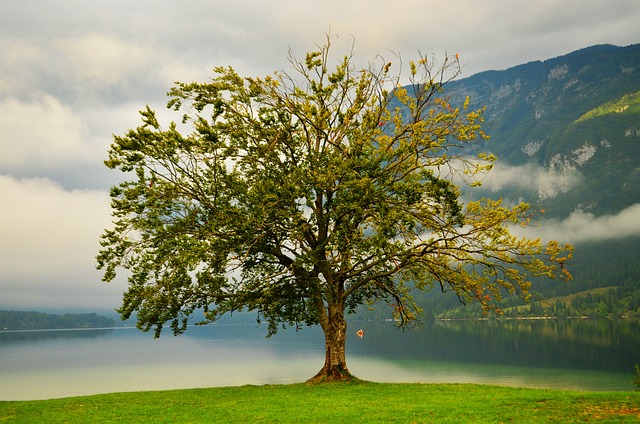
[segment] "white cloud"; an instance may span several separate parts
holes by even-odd
[[[182,51],[171,52],[167,46],[157,45],[151,40],[128,40],[117,34],[101,34],[91,32],[67,37],[59,36],[37,40],[25,39],[0,38],[0,63],[11,64],[0,68],[0,94],[9,97],[34,100],[50,94],[66,104],[92,108],[96,105],[125,103],[135,98],[140,100],[141,104],[164,98],[164,94],[176,80],[204,79],[210,71],[209,67],[184,57]]]
[[[578,184],[583,179],[582,175],[576,167],[571,163],[566,161],[554,162],[549,169],[530,163],[518,166],[511,166],[503,162],[497,161],[491,171],[482,177],[483,188],[493,191],[497,191],[508,188],[524,192],[535,191],[540,199],[550,198],[554,198],[560,194],[565,193]]]
[[[7,169],[15,169],[27,167],[48,170],[55,168],[64,167],[75,161],[89,160],[95,157],[95,153],[85,140],[88,132],[85,125],[68,106],[63,105],[60,101],[52,96],[46,95],[37,101],[28,103],[12,98],[0,101],[0,149],[2,153],[0,157],[0,167]]]
[[[140,118],[137,112],[142,106],[137,104],[124,104],[107,107],[103,105],[84,109],[75,108],[64,104],[58,99],[49,94],[32,101],[9,98],[0,101],[0,170],[0,174],[11,175],[17,178],[47,177],[60,183],[67,188],[105,188],[113,184],[120,177],[105,167],[103,162],[107,157],[107,152],[114,133],[120,135],[130,128],[140,125]]]
[[[92,306],[110,307],[117,306],[118,296],[113,295],[123,290],[115,284],[111,286],[100,282],[100,274],[95,268],[95,256],[99,248],[99,237],[103,229],[109,225],[109,196],[105,191],[82,190],[67,191],[57,184],[47,179],[16,180],[5,176],[0,176],[0,191],[3,196],[3,206],[0,210],[0,304],[5,305],[11,304],[47,306],[52,307],[60,305],[75,306]]]
[[[0,94],[8,96],[26,92],[33,89],[33,81],[37,78],[36,75],[41,71],[40,66],[42,59],[42,49],[37,45],[26,40],[12,37],[0,37],[0,61],[4,66],[0,65]]]
[[[364,63],[378,53],[388,55],[388,50],[399,52],[407,59],[419,50],[437,55],[458,53],[467,65],[465,76],[487,69],[501,69],[532,60],[549,58],[591,45],[604,43],[627,44],[637,42],[640,32],[637,25],[640,3],[634,0],[615,0],[606,4],[595,2],[586,5],[580,0],[561,2],[536,1],[524,4],[507,0],[485,1],[481,6],[470,0],[445,4],[421,0],[407,0],[399,8],[381,0],[327,1],[320,7],[310,7],[304,2],[289,0],[266,2],[242,0],[227,4],[193,1],[188,6],[175,2],[158,2],[153,8],[123,0],[117,0],[97,8],[83,1],[60,0],[53,7],[47,2],[37,0],[29,11],[20,3],[0,5],[0,26],[13,37],[0,37],[0,63],[12,64],[4,67],[0,83],[10,75],[12,83],[30,86],[20,81],[30,80],[39,84],[63,84],[65,92],[78,94],[97,80],[102,82],[101,96],[134,96],[152,84],[164,90],[172,81],[206,76],[212,67],[229,64],[250,75],[260,75],[286,66],[286,52],[290,45],[300,56],[322,40],[329,29],[345,38],[356,37],[356,54]],[[47,81],[38,80],[41,75],[47,75]]]
[[[574,211],[570,216],[563,220],[550,220],[542,221],[539,226],[523,228],[519,227],[513,229],[514,234],[531,238],[540,238],[546,241],[551,240],[556,240],[561,243],[570,243],[574,244],[588,242],[596,242],[619,239],[627,237],[640,236],[640,204],[635,204],[614,215],[596,216],[590,213],[579,210]]]
[[[99,34],[88,34],[81,37],[55,39],[51,41],[51,46],[56,53],[57,61],[63,65],[60,69],[69,72],[64,76],[67,80],[67,87],[78,90],[87,89],[96,90],[100,87],[116,88],[120,90],[125,87],[131,88],[131,81],[148,79],[149,69],[156,60],[149,46],[144,46],[136,42],[127,42],[116,37]],[[88,94],[78,93],[83,97]]]

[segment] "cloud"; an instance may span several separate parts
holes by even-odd
[[[112,35],[94,34],[88,34],[81,37],[52,39],[50,45],[56,56],[55,63],[59,64],[59,75],[64,81],[64,85],[75,93],[77,97],[86,98],[98,93],[102,96],[110,96],[114,92],[135,91],[138,85],[148,83],[149,73],[149,68],[154,66],[157,59],[148,45],[143,45],[137,42],[127,42]]]
[[[15,305],[49,307],[61,305],[81,307],[99,306],[104,307],[116,307],[122,287],[100,283],[100,273],[95,270],[95,257],[99,247],[98,242],[102,229],[109,226],[109,197],[107,192],[94,190],[80,190],[68,191],[50,180],[42,178],[19,180],[0,175],[0,191],[3,196],[3,206],[0,211],[0,306]]]
[[[68,189],[77,188],[106,188],[113,185],[120,177],[103,165],[113,134],[123,134],[126,130],[140,125],[139,104],[125,104],[107,107],[103,105],[84,109],[75,108],[50,95],[45,95],[31,101],[12,98],[0,100],[0,170],[0,174],[10,175],[17,178],[45,177],[58,182]],[[160,115],[167,114],[166,108],[160,108]],[[168,117],[176,120],[177,115]]]
[[[103,110],[99,108],[90,108],[85,111],[74,109],[51,95],[46,95],[38,99],[31,101],[9,98],[0,101],[0,170],[0,174],[9,175],[19,178],[46,177],[57,181],[68,188],[97,187],[109,187],[114,180],[102,163],[106,156],[107,149],[111,141],[111,134],[105,125],[113,129],[119,128],[126,129],[118,123],[131,122],[136,118],[135,109],[128,109],[131,119],[127,120],[123,119],[121,110],[114,108]]]
[[[211,68],[187,59],[182,56],[183,52],[173,52],[148,40],[127,40],[116,34],[91,33],[66,37],[60,36],[36,40],[24,39],[0,38],[0,63],[10,63],[0,75],[0,94],[9,97],[33,100],[50,95],[69,105],[89,106],[126,103],[138,98],[142,104],[160,100],[164,101],[164,95],[176,80],[204,79]]]
[[[87,128],[71,109],[52,96],[46,95],[37,101],[28,103],[12,98],[0,101],[0,149],[3,153],[0,157],[0,167],[6,169],[16,169],[26,167],[49,169],[68,166],[72,162],[79,160],[89,160],[95,156],[95,152],[86,144]]]
[[[546,241],[551,240],[556,240],[561,243],[569,243],[574,244],[590,242],[599,242],[640,236],[640,204],[635,204],[614,215],[596,216],[585,211],[577,210],[564,220],[550,220],[542,221],[539,226],[523,228],[518,227],[511,230],[515,234],[532,238],[540,238]]]
[[[407,0],[399,7],[391,7],[383,0],[326,1],[318,8],[296,0],[261,2],[242,0],[226,4],[192,1],[188,7],[176,2],[159,2],[151,8],[122,0],[116,0],[100,8],[75,0],[61,0],[52,5],[41,0],[28,11],[23,5],[7,3],[0,6],[0,25],[8,36],[0,37],[0,63],[12,63],[2,74],[11,76],[12,83],[36,79],[45,74],[50,85],[63,83],[66,93],[84,92],[84,84],[100,79],[102,83],[101,95],[113,98],[138,93],[154,84],[164,90],[175,80],[198,78],[216,66],[232,65],[247,75],[261,75],[287,66],[286,55],[289,46],[300,56],[322,41],[328,29],[348,40],[352,34],[356,41],[356,52],[363,65],[376,54],[389,55],[389,50],[400,52],[407,60],[419,51],[438,55],[458,53],[467,65],[465,76],[487,69],[501,69],[532,60],[549,58],[591,45],[600,43],[629,44],[638,41],[637,17],[640,12],[640,4],[633,0],[620,0],[586,5],[581,0],[568,0],[562,4],[544,1],[523,4],[506,0],[487,1],[480,7],[471,0],[442,4],[420,0]],[[26,75],[13,70],[27,70]]]
[[[520,192],[536,192],[539,199],[554,198],[560,194],[565,193],[574,187],[584,178],[574,164],[567,160],[557,160],[548,169],[532,163],[516,166],[512,166],[500,161],[496,161],[491,171],[480,178],[484,189],[496,192],[505,189],[514,189]]]
[[[550,58],[592,45],[606,43],[625,45],[640,41],[640,2],[632,0],[587,3],[581,0],[520,2],[509,0],[488,0],[479,7],[477,1],[467,0],[446,3],[420,0],[408,0],[396,8],[381,0],[328,0],[316,8],[298,0],[214,2],[195,0],[186,4],[167,0],[153,3],[113,0],[98,7],[85,0],[33,1],[27,2],[0,2],[0,189],[3,195],[0,226],[0,302],[33,307],[40,305],[90,305],[119,303],[118,286],[101,284],[94,266],[98,236],[109,220],[107,187],[120,177],[102,165],[112,137],[140,124],[137,112],[148,104],[166,118],[165,94],[175,81],[207,81],[216,66],[232,65],[242,76],[262,76],[281,69],[288,70],[287,54],[290,47],[298,58],[322,42],[328,29],[341,37],[335,44],[337,55],[347,54],[355,37],[355,64],[364,66],[379,53],[397,62],[390,51],[400,53],[406,62],[419,51],[440,57],[458,52],[466,66],[463,77],[488,69],[502,69],[529,61]],[[495,187],[508,180],[518,188],[528,188],[533,177],[536,187],[558,188],[562,177],[570,187],[579,174],[552,174],[539,167],[503,168],[499,164],[488,176],[484,186]],[[579,214],[566,221],[567,225],[618,225],[615,217],[606,218]],[[549,222],[551,227],[561,229],[562,222]]]

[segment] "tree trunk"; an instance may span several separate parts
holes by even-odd
[[[346,364],[346,355],[345,355],[347,322],[344,317],[344,309],[340,305],[328,307],[328,316],[326,322],[320,322],[325,335],[325,346],[326,352],[324,365],[316,375],[307,381],[307,383],[317,383],[337,381],[350,381],[357,380],[349,371]]]

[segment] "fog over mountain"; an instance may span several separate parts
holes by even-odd
[[[635,237],[640,237],[640,204],[634,204],[613,215],[605,215],[597,216],[592,213],[577,209],[564,219],[549,219],[542,222],[539,227],[525,228],[515,227],[512,233],[533,238],[540,237],[546,240],[561,240],[566,243],[577,244],[587,242],[615,241],[619,239]]]

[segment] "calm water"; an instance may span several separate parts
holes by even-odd
[[[316,328],[306,328],[299,332],[287,331],[266,340],[266,328],[249,325],[219,325],[192,327],[184,336],[174,337],[168,333],[159,339],[132,329],[80,330],[17,332],[0,332],[0,400],[40,399],[110,392],[255,384],[277,384],[301,382],[312,376],[321,367],[324,357],[322,332]],[[461,382],[587,390],[633,390],[634,363],[640,363],[640,320],[529,320],[525,321],[472,321],[431,323],[403,332],[387,323],[350,323],[347,359],[352,373],[363,379],[385,382]],[[364,338],[358,338],[354,332],[361,327],[365,330]]]

